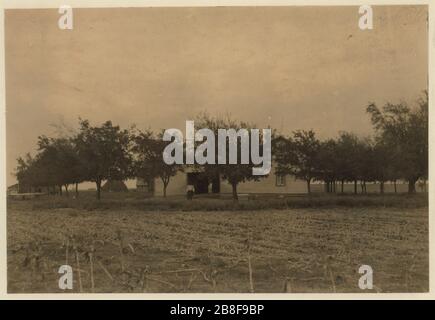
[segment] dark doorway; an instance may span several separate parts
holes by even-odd
[[[217,174],[215,178],[213,178],[212,183],[212,193],[220,193],[220,176],[218,175]]]
[[[208,193],[208,186],[209,184],[207,176],[206,176],[202,173],[195,172],[193,173],[187,173],[187,184],[189,185],[193,185],[194,187],[195,194],[201,194]]]

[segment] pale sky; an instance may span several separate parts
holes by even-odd
[[[343,7],[266,7],[78,9],[74,9],[74,30],[59,30],[57,22],[59,15],[57,9],[5,11],[6,60],[7,184],[16,183],[12,173],[16,165],[16,158],[28,152],[34,153],[38,134],[54,134],[53,124],[63,123],[76,128],[79,116],[97,124],[109,119],[125,128],[134,123],[141,129],[184,128],[185,122],[204,110],[213,115],[231,114],[233,118],[254,123],[260,128],[268,126],[287,133],[297,129],[314,129],[320,137],[333,137],[342,129],[365,135],[373,132],[365,108],[370,100],[378,103],[408,101],[412,103],[427,86],[428,54],[426,6],[374,6],[374,29],[361,31],[358,27],[358,6]]]

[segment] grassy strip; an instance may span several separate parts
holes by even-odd
[[[426,194],[419,194],[413,195],[402,194],[398,195],[320,195],[309,196],[259,197],[251,197],[248,199],[235,202],[229,199],[196,198],[191,201],[181,198],[171,198],[125,199],[103,199],[99,201],[91,198],[81,198],[77,199],[62,197],[49,197],[37,199],[21,201],[9,201],[8,204],[13,205],[17,204],[33,210],[53,209],[64,208],[71,208],[85,210],[117,210],[125,208],[129,208],[147,211],[174,210],[172,211],[217,211],[240,210],[262,210],[273,209],[306,208],[355,207],[376,207],[419,208],[428,206],[428,198]]]

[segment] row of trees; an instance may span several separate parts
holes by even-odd
[[[296,130],[290,137],[274,133],[272,152],[277,174],[291,174],[306,181],[309,193],[311,181],[324,181],[328,192],[336,192],[337,184],[341,184],[341,192],[345,182],[353,182],[356,194],[359,181],[362,192],[366,192],[366,182],[380,182],[380,192],[384,191],[384,183],[388,181],[406,180],[409,186],[408,191],[414,194],[416,180],[426,179],[428,174],[428,99],[426,93],[418,102],[418,108],[411,108],[404,104],[387,104],[381,109],[372,103],[367,107],[376,135],[372,138],[361,138],[351,133],[343,132],[335,139],[319,140],[313,131]],[[106,180],[123,180],[134,177],[140,177],[146,180],[157,178],[162,180],[164,197],[172,176],[184,168],[180,165],[168,165],[163,160],[163,151],[169,142],[163,141],[161,133],[155,134],[151,131],[141,131],[133,127],[128,130],[124,130],[108,121],[100,126],[93,126],[86,120],[80,120],[78,131],[68,136],[53,138],[42,136],[38,138],[38,152],[34,157],[28,154],[23,158],[19,158],[16,173],[19,184],[36,187],[45,187],[49,190],[55,188],[68,194],[70,185],[75,185],[75,190],[78,196],[78,184],[85,181],[96,183],[97,198],[100,199],[102,182]],[[237,185],[243,181],[260,179],[263,177],[251,175],[254,164],[249,164],[209,164],[201,165],[203,173],[211,179],[219,177],[228,182],[232,187],[234,199],[237,199]],[[229,119],[213,118],[203,114],[196,122],[197,127],[212,129],[217,139],[217,132],[219,128],[249,129],[255,126]]]
[[[277,166],[277,174],[292,174],[307,182],[307,189],[310,193],[310,183],[315,180],[324,182],[328,192],[335,192],[337,183],[341,184],[341,192],[343,192],[344,182],[354,182],[354,193],[357,193],[359,180],[361,187],[362,193],[367,193],[366,182],[378,182],[380,186],[380,192],[384,193],[384,183],[388,181],[393,182],[396,190],[396,180],[404,180],[408,182],[408,193],[416,193],[415,183],[420,179],[426,180],[428,176],[428,96],[426,91],[418,102],[418,107],[413,109],[403,103],[399,104],[386,104],[381,110],[375,103],[370,103],[366,109],[371,118],[375,131],[375,137],[360,138],[352,133],[341,132],[338,138],[321,141],[317,139],[313,131],[295,131],[291,137],[278,136],[274,141],[274,153]]]
[[[80,129],[78,133],[70,137],[50,138],[43,136],[38,137],[38,153],[33,157],[28,153],[25,158],[19,158],[15,176],[21,185],[35,187],[45,187],[49,190],[57,188],[62,193],[63,187],[68,196],[68,187],[73,184],[78,196],[78,184],[85,181],[96,182],[97,198],[100,199],[102,181],[110,179],[124,179],[131,176],[133,160],[129,151],[130,135],[129,130],[121,130],[119,126],[115,126],[109,121],[98,127],[94,127],[86,120],[79,120]]]
[[[80,120],[78,132],[68,137],[50,138],[43,136],[38,137],[38,144],[37,153],[33,158],[29,153],[23,158],[19,157],[15,175],[20,185],[51,190],[59,190],[62,195],[63,189],[68,196],[69,185],[75,185],[76,196],[78,196],[78,184],[86,181],[96,183],[97,196],[100,200],[102,182],[106,180],[122,180],[138,177],[148,181],[156,178],[161,179],[163,186],[163,195],[166,196],[166,190],[171,178],[183,170],[183,166],[178,164],[167,165],[163,160],[163,151],[170,142],[162,140],[163,133],[156,134],[149,130],[143,131],[133,127],[128,130],[124,130],[108,121],[100,126],[91,126],[88,120]],[[211,179],[218,177],[228,181],[233,188],[233,193],[235,200],[237,197],[237,185],[241,182],[249,180],[258,180],[260,176],[252,176],[252,170],[253,164],[228,164],[226,165],[207,165],[201,166],[204,175]],[[231,128],[236,129],[252,127],[245,123],[237,123],[230,119],[215,119],[203,114],[198,119],[197,126],[212,128],[217,138],[218,128]],[[238,148],[239,154],[240,161],[240,148]]]

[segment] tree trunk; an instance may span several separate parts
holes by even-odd
[[[160,177],[163,184],[163,197],[166,198],[167,194],[167,186],[168,186],[170,181],[170,177],[169,177],[165,175],[164,175]]]
[[[62,196],[63,194],[62,185],[57,186],[59,187],[59,195]]]
[[[354,180],[354,194],[357,194],[357,180]]]
[[[397,184],[395,179],[394,182],[394,192],[397,193]]]
[[[237,184],[236,183],[232,183],[232,191],[233,199],[234,201],[238,201],[237,186]]]
[[[100,200],[101,198],[101,180],[97,180],[96,182],[97,192],[97,199]]]
[[[76,183],[75,186],[75,195],[77,199],[79,195],[78,190],[78,183]]]
[[[65,193],[67,197],[69,197],[68,184],[65,184]]]
[[[380,183],[380,193],[383,194],[384,194],[384,183],[382,180]]]
[[[343,195],[344,191],[344,180],[341,180],[341,192]]]
[[[409,194],[413,194],[416,193],[416,189],[415,186],[416,180],[412,179],[411,178],[408,182],[408,192]]]
[[[306,180],[307,184],[307,193],[310,194],[311,194],[311,184],[310,186],[311,179],[308,179]]]

